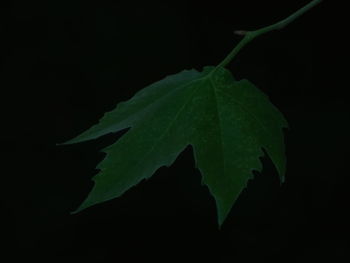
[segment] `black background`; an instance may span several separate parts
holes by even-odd
[[[281,31],[267,34],[248,44],[228,67],[237,79],[247,78],[264,91],[287,118],[291,127],[286,133],[288,165],[285,183],[280,187],[276,171],[268,158],[263,159],[264,169],[248,186],[234,206],[220,231],[217,225],[215,204],[206,187],[200,185],[200,173],[195,169],[191,147],[187,148],[170,168],[160,168],[151,179],[133,188],[120,198],[94,207],[75,215],[69,215],[83,200],[93,185],[89,179],[97,172],[94,168],[103,157],[99,150],[117,139],[122,133],[77,145],[55,147],[55,144],[70,139],[97,122],[103,113],[114,108],[119,101],[129,99],[135,92],[167,75],[191,68],[200,70],[204,65],[217,65],[240,39],[233,30],[258,28],[279,21],[309,1],[288,1],[218,0],[206,3],[193,1],[145,1],[141,2],[107,1],[51,1],[47,5],[21,4],[15,1],[1,7],[1,32],[4,45],[1,52],[2,110],[2,132],[1,141],[3,156],[1,187],[1,237],[5,242],[2,255],[8,254],[13,258],[34,256],[48,261],[77,260],[97,262],[132,262],[136,259],[142,262],[201,262],[306,262],[322,260],[341,262],[348,254],[348,209],[347,194],[348,182],[347,157],[349,153],[349,110],[345,85],[337,85],[330,73],[334,67],[332,55],[329,51],[332,40],[324,34],[330,31],[327,16],[332,11],[325,1]]]

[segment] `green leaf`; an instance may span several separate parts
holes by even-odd
[[[124,192],[144,179],[149,178],[160,166],[170,166],[181,152],[190,144],[193,148],[196,164],[202,175],[204,183],[216,200],[219,226],[223,223],[232,206],[253,175],[252,170],[261,171],[263,166],[258,158],[264,155],[264,148],[274,164],[282,181],[284,177],[286,161],[282,128],[287,127],[287,122],[277,108],[269,102],[268,97],[247,80],[236,81],[228,70],[223,68],[205,67],[201,73],[195,70],[186,70],[174,75],[169,76],[145,88],[137,93],[128,101],[119,103],[114,111],[106,113],[99,123],[67,143],[75,143],[93,139],[106,134],[130,128],[117,142],[104,149],[106,157],[97,167],[101,171],[92,179],[96,184],[86,199],[76,212],[96,204],[121,196]]]

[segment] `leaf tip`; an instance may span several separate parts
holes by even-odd
[[[72,139],[61,143],[56,143],[56,146],[61,146],[74,144],[84,141],[82,140],[76,139],[80,137],[76,137]]]
[[[221,231],[222,230],[222,226],[224,222],[225,219],[220,219],[218,216],[218,230]]]
[[[85,209],[89,207],[87,206],[82,206],[82,205],[77,208],[77,209],[70,212],[70,215],[74,215],[82,211],[82,210],[86,210]]]
[[[232,207],[233,203],[227,203],[225,204],[217,200],[216,202],[217,204],[217,215],[218,229],[221,230],[222,228],[222,226],[226,219]]]
[[[286,177],[285,179],[285,175],[281,175],[280,178],[280,186],[285,183]]]
[[[96,204],[97,202],[92,201],[88,196],[79,207],[75,210],[69,213],[72,215],[74,215],[92,206]]]

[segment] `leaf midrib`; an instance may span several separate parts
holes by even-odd
[[[199,89],[202,86],[198,85],[198,87],[194,88],[194,90],[190,97],[189,95],[188,98],[183,105],[178,111],[173,119],[168,125],[165,130],[153,144],[149,151],[146,152],[143,156],[139,158],[139,160],[136,164],[132,165],[132,168],[128,171],[130,172],[139,167],[139,166],[147,156],[148,156],[153,152],[156,147],[163,139],[169,130],[173,125],[182,112],[186,107],[187,105],[192,99],[194,95]],[[187,86],[192,83],[193,84],[192,82],[199,81],[203,80],[205,78],[200,78],[195,80],[194,80],[189,83],[183,87]],[[101,171],[103,171],[103,169],[101,166]],[[143,176],[143,178],[148,178],[144,176]]]
[[[159,104],[161,104],[163,100],[170,96],[175,92],[180,89],[183,89],[197,81],[199,81],[204,79],[208,76],[206,74],[205,76],[200,78],[194,79],[187,83],[185,83],[173,89],[169,92],[164,93],[162,96],[144,106],[141,110],[133,112],[125,118],[119,121],[118,125],[119,124],[126,121],[127,120],[138,114],[140,114],[140,112],[143,112],[153,106]],[[130,123],[126,128],[133,127],[132,123],[131,125]]]
[[[263,130],[267,135],[272,136],[270,133],[270,132],[263,124],[259,119],[259,118],[254,115],[256,114],[254,114],[247,109],[237,100],[230,94],[225,92],[222,90],[217,90],[229,98],[236,104],[245,112],[247,113],[247,115],[251,116],[252,119],[260,125]]]
[[[215,85],[210,75],[207,77],[209,78],[210,86],[212,87],[212,91],[214,95],[215,107],[217,115],[218,121],[219,122],[217,126],[219,131],[220,137],[219,135],[220,140],[220,144],[222,160],[223,164],[222,162],[223,168],[222,166],[223,171],[223,175],[225,173],[226,169],[226,160],[224,152],[223,134],[221,124],[221,120],[219,108],[218,98],[216,90]]]

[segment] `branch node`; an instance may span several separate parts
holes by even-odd
[[[250,31],[242,30],[236,30],[233,32],[237,35],[244,36],[245,35]]]

